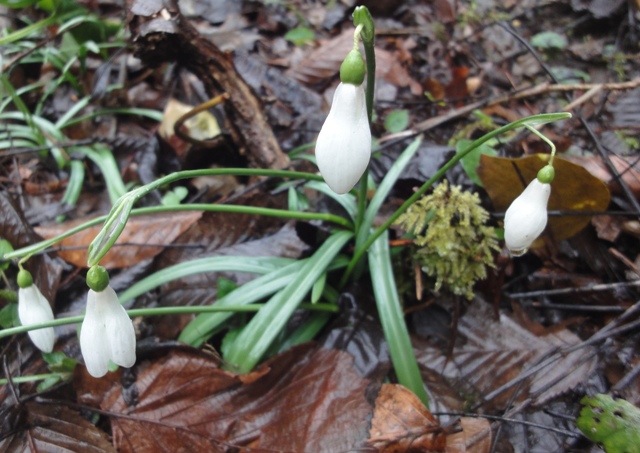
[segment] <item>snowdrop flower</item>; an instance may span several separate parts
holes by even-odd
[[[362,85],[365,73],[364,62],[358,49],[354,49],[348,54],[340,69],[341,81],[335,92],[330,112],[322,127],[317,140],[315,152],[318,166],[321,174],[330,188],[338,194],[343,194],[351,190],[358,181],[368,166],[371,154],[371,135],[367,111],[364,89]]]
[[[107,373],[110,361],[124,367],[132,367],[136,360],[135,348],[136,344],[135,331],[131,320],[119,301],[115,291],[108,285],[109,281],[107,272],[102,266],[92,266],[87,275],[87,283],[90,288],[88,295],[86,312],[81,331],[80,338],[81,351],[88,371],[93,377],[102,377]]]
[[[505,213],[504,222],[504,235],[506,245],[512,255],[517,256],[524,254],[533,242],[545,229],[547,222],[547,205],[551,191],[550,183],[553,178],[553,167],[548,165],[541,170],[538,175],[526,188],[519,197],[515,199]]]
[[[54,316],[50,305],[37,286],[33,284],[33,280],[31,275],[28,271],[21,269],[18,274],[17,280],[19,288],[18,295],[18,314],[20,321],[23,326],[29,326],[54,320]],[[32,330],[28,332],[29,337],[36,347],[42,351],[47,353],[52,352],[55,339],[53,327],[48,327],[42,329]]]

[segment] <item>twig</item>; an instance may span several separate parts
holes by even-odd
[[[606,284],[599,284],[582,287],[572,288],[566,288],[546,290],[542,290],[526,292],[507,294],[507,296],[513,299],[529,298],[536,297],[558,295],[587,292],[604,291],[628,287],[640,286],[640,280],[635,280],[630,282],[622,282]]]
[[[454,119],[468,114],[477,109],[489,107],[511,101],[526,98],[537,96],[553,92],[585,91],[597,89],[600,90],[628,90],[640,87],[640,77],[631,81],[619,83],[585,84],[565,84],[545,82],[532,87],[524,88],[518,91],[492,99],[481,100],[460,108],[455,109],[445,114],[424,121],[417,124],[411,129],[401,132],[384,136],[379,141],[380,144],[394,139],[405,138],[422,133]]]
[[[581,435],[570,431],[549,426],[533,422],[500,416],[496,416],[484,414],[480,414],[459,412],[433,412],[433,416],[452,416],[459,417],[482,418],[503,422],[508,422],[542,429],[572,437],[582,437]]]
[[[620,392],[640,375],[640,362],[635,367],[624,376],[615,386],[611,388],[611,392],[614,393]]]

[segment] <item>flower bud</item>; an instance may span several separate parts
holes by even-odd
[[[23,326],[30,326],[47,322],[52,321],[54,317],[50,304],[40,291],[38,287],[33,284],[33,280],[30,273],[23,269],[19,271],[18,278],[19,289],[18,294],[18,314],[20,321]],[[44,352],[52,352],[55,340],[54,329],[50,327],[29,331],[28,334],[31,340],[37,348]]]
[[[358,86],[347,83],[340,83],[335,92],[330,112],[321,130],[316,143],[316,157],[319,170],[326,182],[333,191],[339,194],[343,194],[351,190],[358,181],[368,166],[371,154],[371,135],[367,113],[364,89],[362,85]]]
[[[505,213],[504,222],[504,235],[506,245],[512,255],[517,256],[524,254],[533,242],[543,231],[547,223],[547,205],[551,190],[550,184],[540,182],[536,177],[526,188],[519,197],[514,200]]]

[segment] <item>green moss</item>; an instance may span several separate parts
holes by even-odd
[[[419,247],[414,257],[419,263],[425,273],[436,279],[435,290],[446,289],[457,295],[473,298],[473,286],[477,280],[486,278],[486,266],[494,266],[492,252],[499,249],[494,229],[485,225],[490,215],[481,207],[478,195],[463,191],[457,186],[449,187],[445,181],[436,187],[432,194],[423,197],[415,203],[395,222],[416,236],[413,242]]]

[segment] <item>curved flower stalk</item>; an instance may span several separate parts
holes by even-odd
[[[115,292],[108,284],[108,273],[102,266],[93,266],[87,274],[87,283],[90,288],[87,300],[87,308],[80,335],[80,341],[81,351],[89,374],[95,377],[102,377],[107,373],[110,361],[124,367],[132,367],[136,360],[135,348],[136,344],[135,331],[131,320],[119,301]]]
[[[20,321],[23,326],[29,326],[52,321],[54,317],[50,304],[38,288],[33,282],[32,276],[28,271],[21,269],[18,274],[17,282],[19,287],[18,296],[18,314]],[[44,352],[52,352],[55,340],[54,329],[50,327],[34,330],[30,330],[28,334],[31,340],[37,348]]]
[[[517,256],[524,254],[534,241],[545,229],[547,222],[547,206],[551,191],[550,183],[553,178],[553,167],[549,165],[540,170],[539,174],[512,203],[506,211],[504,219],[504,235],[506,245],[512,255]]]
[[[344,194],[352,189],[366,170],[371,156],[371,134],[368,115],[365,91],[362,84],[365,74],[365,64],[358,48],[358,43],[362,26],[358,26],[354,34],[354,47],[349,53],[341,65],[340,72],[341,82],[335,91],[330,112],[321,129],[316,144],[316,159],[321,174],[330,188],[338,194]]]

